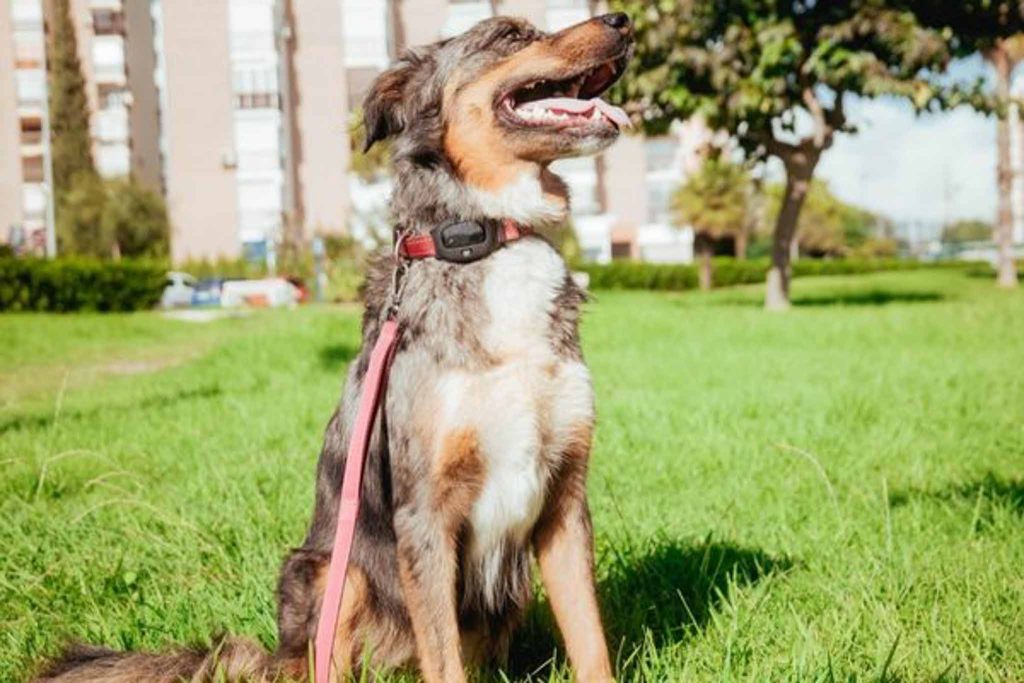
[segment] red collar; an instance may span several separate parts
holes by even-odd
[[[520,239],[534,233],[531,229],[510,219],[505,219],[499,223],[471,221],[451,222],[435,228],[428,234],[411,235],[399,238],[397,251],[400,256],[410,259],[434,258],[457,263],[467,263],[485,258],[506,243]]]

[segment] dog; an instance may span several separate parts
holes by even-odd
[[[278,587],[279,648],[271,655],[245,640],[225,639],[210,653],[135,654],[80,646],[52,665],[38,680],[72,682],[306,679],[333,542],[346,452],[372,348],[390,309],[402,327],[380,420],[370,445],[349,572],[334,643],[333,678],[415,665],[428,683],[464,682],[466,667],[502,661],[531,597],[531,555],[536,561],[577,679],[586,683],[614,680],[595,591],[592,529],[586,496],[586,479],[595,415],[590,376],[581,354],[577,324],[584,298],[558,252],[542,237],[530,233],[466,264],[429,257],[404,264],[399,302],[392,287],[400,261],[391,254],[372,263],[366,280],[361,354],[350,366],[341,403],[328,424],[318,464],[315,506],[306,541],[284,560]],[[395,182],[391,205],[396,231],[403,237],[423,235],[452,222],[508,222],[535,227],[565,223],[569,210],[568,188],[548,167],[556,159],[596,153],[609,146],[628,122],[625,112],[596,99],[620,77],[632,53],[632,30],[626,14],[606,14],[550,35],[517,18],[486,19],[462,35],[411,51],[374,81],[363,105],[367,147],[390,138]]]

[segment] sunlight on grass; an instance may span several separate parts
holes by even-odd
[[[990,283],[950,271],[796,280],[792,313],[774,316],[760,311],[760,287],[682,295],[598,291],[588,311],[583,336],[598,395],[599,422],[590,486],[597,540],[599,585],[610,640],[622,681],[743,680],[1017,680],[1024,671],[1024,362],[1024,295],[995,292]],[[23,389],[8,395],[0,416],[0,678],[18,680],[69,637],[121,648],[157,648],[207,641],[224,630],[275,645],[273,590],[280,558],[301,540],[312,503],[314,466],[320,435],[339,395],[344,367],[358,350],[358,312],[326,307],[192,326],[151,316],[0,316],[0,329],[13,341],[0,355],[0,373]],[[542,595],[514,645],[509,670],[486,680],[570,680]],[[181,361],[135,374],[102,373],[87,384],[66,386],[35,379],[120,358],[160,358],[166,355]]]

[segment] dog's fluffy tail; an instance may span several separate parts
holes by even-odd
[[[34,683],[179,683],[183,681],[191,683],[220,682],[269,683],[276,681],[306,679],[305,662],[300,660],[277,660],[252,641],[231,638],[221,640],[211,651],[182,650],[162,654],[119,652],[105,648],[82,645],[72,646],[58,659],[49,664],[36,679]]]

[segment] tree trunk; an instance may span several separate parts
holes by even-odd
[[[737,260],[745,260],[748,242],[748,236],[745,229],[736,235],[734,242],[734,255]]]
[[[699,259],[699,286],[702,291],[710,291],[713,286],[713,243],[709,238],[699,235],[696,237],[696,247],[698,251]]]
[[[773,237],[772,264],[767,275],[765,304],[765,308],[770,311],[784,311],[790,308],[789,290],[792,272],[791,265],[792,250],[800,213],[803,207],[820,153],[802,150],[783,160],[786,171],[786,186],[781,209],[777,219]]]
[[[998,250],[998,287],[1010,289],[1018,286],[1018,280],[1014,258],[1012,193],[1013,185],[1011,127],[1009,113],[1005,112],[997,121],[997,142],[998,164],[997,170],[998,192],[998,217],[995,238]],[[1011,78],[1013,66],[1010,56],[1004,46],[1000,44],[990,52],[989,57],[995,68],[998,98],[1009,106]]]

